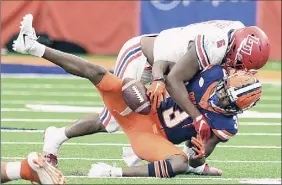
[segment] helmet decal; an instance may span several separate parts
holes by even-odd
[[[240,51],[248,55],[251,55],[252,53],[253,44],[259,44],[259,40],[261,40],[253,35],[251,35],[249,34],[246,39],[245,38],[242,42],[242,48],[240,47],[239,51]]]

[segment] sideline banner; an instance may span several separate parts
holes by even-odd
[[[200,1],[172,0],[151,0],[147,1],[141,1],[141,34],[150,33],[154,33],[159,32],[164,29],[180,26],[185,26],[192,23],[215,19],[222,19],[239,20],[246,25],[256,25],[256,1],[242,0],[234,0],[226,1],[220,0]]]
[[[281,1],[277,0],[279,1],[259,1],[258,4],[257,25],[265,31],[269,38],[271,45],[271,49],[270,58],[276,60],[281,60],[281,31]]]
[[[130,38],[139,34],[138,11],[137,12],[139,1],[1,1],[1,47],[3,47],[11,36],[19,32],[19,25],[22,18],[25,14],[30,13],[34,14],[34,26],[37,32],[46,33],[53,39],[67,41],[71,41],[82,46],[91,54],[117,54],[124,42]]]

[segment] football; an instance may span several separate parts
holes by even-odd
[[[130,78],[125,78],[123,81],[122,87],[122,91],[123,97],[125,102],[131,110],[140,114],[147,115],[150,113],[151,109],[151,105],[149,97],[146,95],[147,89],[141,82]]]

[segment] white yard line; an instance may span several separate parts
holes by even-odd
[[[281,101],[281,97],[279,96],[263,96],[261,99],[261,100],[270,101]],[[279,103],[280,103],[281,102],[279,102]]]
[[[58,92],[54,91],[48,92],[41,92],[31,91],[25,90],[27,91],[20,90],[22,91],[16,91],[2,90],[1,94],[4,96],[18,96],[16,97],[23,96],[34,96],[41,97],[39,96],[56,97],[78,97],[76,96],[83,97],[100,97],[99,93],[96,90],[92,92]],[[262,100],[271,100],[275,101],[275,100],[279,101],[281,100],[281,96],[277,96],[273,95],[274,96],[264,96],[263,95]]]
[[[85,90],[96,91],[95,87],[92,85],[91,84],[87,85],[88,84],[82,85],[76,84],[62,83],[58,84],[50,83],[25,83],[27,84],[8,82],[10,83],[3,83],[1,87],[4,90],[13,90],[18,89],[22,90],[23,89],[27,89],[30,91],[38,89],[51,89],[49,90],[58,89],[73,90],[75,91],[79,89]],[[264,92],[273,93],[281,93],[281,89],[279,88],[275,88],[275,85],[274,88],[272,88],[264,89]]]
[[[239,126],[281,126],[281,123],[274,123],[268,122],[270,123],[256,122],[245,122],[239,121]]]
[[[43,104],[66,105],[82,105],[98,106],[102,106],[104,105],[103,102],[91,101],[63,101],[55,100],[57,101],[52,100],[48,101],[34,100],[2,100],[1,103],[1,105],[17,105],[34,104]]]
[[[30,109],[19,108],[1,108],[1,111],[5,111],[10,112],[15,111],[13,112],[19,111],[23,112],[27,112],[30,110],[30,112],[54,112],[59,113],[57,112],[71,113],[75,112],[80,113],[86,113],[101,112],[103,109],[103,107],[92,107],[78,106],[58,105],[53,105],[33,104],[26,104],[25,107]],[[241,118],[270,118],[268,119],[277,118],[281,118],[281,113],[272,113],[253,111],[246,111],[242,114],[239,114],[238,117]]]
[[[281,163],[281,161],[249,161],[231,160],[207,160],[207,162],[218,163]],[[58,158],[58,160],[74,160],[91,161],[124,161],[124,160],[120,158],[121,159],[117,159],[101,158],[82,158],[64,157],[60,157],[62,158]],[[6,159],[19,160],[26,159],[23,157],[1,157],[2,159]]]
[[[101,101],[66,101],[52,100],[48,101],[32,100],[2,100],[1,102],[2,108],[6,108],[8,104],[8,107],[12,105],[22,105],[24,106],[26,104],[33,104],[52,105],[61,105],[80,106],[104,106],[104,103]],[[256,107],[263,108],[279,108],[282,106],[279,104],[260,104]],[[276,99],[275,101],[277,101]]]
[[[11,89],[76,89],[74,90],[81,89],[90,89],[95,90],[95,88],[94,86],[90,84],[90,85],[68,84],[61,84],[43,83],[38,83],[27,84],[11,83],[7,84],[5,83],[3,84],[2,85],[2,89],[10,88]]]
[[[33,130],[29,129],[31,130],[25,129],[27,130],[21,129],[1,129],[1,132],[12,133],[42,133],[46,130]],[[239,133],[235,134],[238,136],[242,135],[243,136],[281,136],[281,133]],[[110,134],[124,134],[124,132],[122,131],[119,131],[115,132]],[[107,134],[105,133],[99,133],[102,134]]]
[[[69,145],[74,146],[72,145],[79,146],[130,146],[130,144],[120,143],[77,143],[68,142],[63,144],[64,145]],[[228,145],[218,145],[217,148],[229,148],[254,149],[281,149],[281,146],[252,146]],[[43,145],[43,142],[9,142],[1,141],[1,145]],[[180,146],[182,145],[177,145]]]
[[[85,79],[73,75],[65,74],[39,74],[33,73],[25,74],[27,73],[19,74],[12,74],[2,73],[1,76],[1,78],[5,79],[14,78],[24,78],[28,79],[32,78],[43,79],[61,79],[78,80],[85,80]],[[264,84],[279,85],[281,86],[281,80],[275,80],[261,79],[260,82]]]
[[[33,112],[33,110],[25,108],[1,108],[1,112]]]
[[[16,97],[23,96],[35,96],[40,97],[38,96],[56,97],[91,97],[99,97],[101,96],[97,93],[99,92],[91,92],[87,93],[81,92],[40,92],[22,91],[2,91],[1,94],[3,96],[18,96]]]
[[[59,108],[56,108],[52,109],[36,107],[37,108],[28,109],[30,108],[1,108],[1,112],[38,112],[38,113],[42,112],[59,113],[93,113],[102,112],[103,108],[103,107],[92,107],[80,109],[74,108],[76,109],[70,108],[63,109]]]
[[[249,136],[281,136],[281,133],[238,133],[235,135]]]
[[[32,79],[34,78],[41,79],[59,79],[76,80],[86,80],[83,78],[72,75],[66,74],[44,74],[28,73],[29,74],[24,73],[20,74],[22,73],[14,74],[2,73],[1,76],[1,78],[5,79],[14,78]]]
[[[76,119],[35,119],[29,118],[31,119],[19,118],[3,118],[2,117],[1,122],[34,122],[38,123],[43,122],[51,122],[49,123],[57,122],[61,123],[62,122],[66,122],[70,123],[76,121]],[[240,121],[239,124],[239,126],[281,126],[281,123],[272,123],[254,122],[246,122]]]
[[[87,107],[79,106],[73,107],[66,105],[44,105],[40,106],[39,103],[36,107],[36,105],[26,106],[29,108],[1,108],[1,111],[4,112],[45,112],[64,113],[86,113],[101,112],[103,109],[103,107],[96,107],[100,105],[98,105],[91,107]],[[259,116],[263,117],[263,114],[269,115],[268,114],[274,115],[276,114],[275,118],[279,117],[280,114],[278,112],[276,113],[263,113]],[[266,105],[265,108],[279,108],[282,106],[280,105],[274,105],[273,107],[271,106]],[[244,115],[239,115],[239,117],[250,117],[246,114],[242,114]],[[272,116],[267,116],[267,118],[271,117]]]
[[[242,183],[259,184],[281,184],[281,179],[277,178],[233,178],[215,177],[200,177],[196,178],[192,177],[176,177],[170,180],[209,180],[228,181],[238,181]],[[105,177],[101,178],[97,178],[100,179],[106,178],[109,179],[154,179],[159,181],[165,179],[159,179],[147,177]],[[95,177],[96,178],[86,176],[64,176],[67,178],[83,178],[98,179]]]
[[[51,122],[49,123],[54,122],[73,122],[77,120],[73,119],[35,119],[29,118],[31,119],[17,118],[3,118],[2,117],[1,122]]]

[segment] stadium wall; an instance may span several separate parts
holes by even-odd
[[[252,1],[232,0],[227,2],[214,0],[205,2],[164,0],[166,1],[69,1],[1,1],[1,47],[4,47],[8,40],[19,31],[19,23],[25,13],[32,13],[36,18],[34,21],[34,26],[38,33],[46,33],[54,40],[65,40],[79,44],[91,54],[108,55],[116,55],[125,41],[132,37],[140,34],[158,32],[164,29],[176,26],[184,26],[191,23],[213,19],[225,19],[240,20],[246,25],[259,25],[269,36],[271,43],[271,59],[277,60],[281,60],[281,1]],[[2,56],[1,62],[2,64],[2,73],[46,73],[61,74],[65,72],[41,60],[35,62],[30,58],[8,57]],[[109,61],[105,60],[102,65],[107,65],[109,68],[113,67],[114,60]]]
[[[15,34],[19,32],[19,24],[25,14],[30,13],[34,14],[34,26],[37,32],[48,34],[52,40],[62,40],[74,42],[86,49],[88,53],[95,54],[115,55],[122,46],[123,42],[134,36],[139,34],[138,17],[138,2],[134,1],[1,1],[1,28],[1,47],[4,47],[8,40]]]

